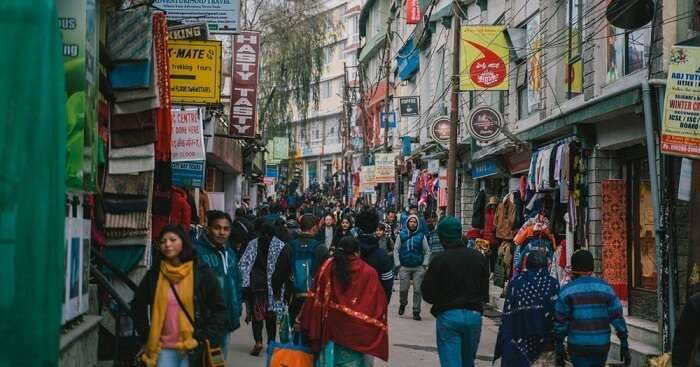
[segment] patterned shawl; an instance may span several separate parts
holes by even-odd
[[[283,299],[275,299],[272,287],[272,279],[279,256],[285,245],[280,239],[274,236],[269,245],[269,249],[267,261],[266,275],[266,279],[268,295],[268,310],[276,313],[281,314],[286,310],[286,305]],[[250,275],[258,253],[258,240],[257,238],[249,242],[249,243],[239,262],[239,267],[242,277],[242,288],[250,287]],[[285,288],[283,284],[281,293],[284,294]]]

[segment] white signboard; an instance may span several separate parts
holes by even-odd
[[[202,114],[201,110],[197,108],[184,109],[184,111],[178,108],[171,111],[172,117],[172,123],[171,156],[173,162],[190,161],[202,161],[206,160],[203,137]]]
[[[208,24],[209,31],[213,33],[233,33],[239,31],[240,7],[240,0],[154,0],[153,5],[165,11],[168,20],[180,22],[183,24],[189,24],[205,22]]]

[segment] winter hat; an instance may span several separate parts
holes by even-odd
[[[406,220],[406,227],[408,227],[408,223],[411,219],[415,219],[416,220],[417,228],[416,230],[418,230],[420,226],[420,221],[418,215],[412,214],[413,215],[409,215]]]
[[[584,249],[576,250],[572,255],[571,259],[572,269],[572,273],[580,275],[591,274],[594,270],[594,262],[592,254],[588,250]]]
[[[439,222],[437,228],[437,232],[439,237],[441,241],[445,241],[452,242],[461,241],[462,233],[462,227],[460,221],[456,218],[451,216],[447,216]]]

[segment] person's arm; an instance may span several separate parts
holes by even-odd
[[[395,245],[393,250],[394,266],[398,268],[401,264],[400,263],[399,251],[401,244],[401,240],[400,235],[396,237],[396,240]]]
[[[424,236],[422,245],[423,249],[424,257],[422,266],[427,267],[429,264],[430,259],[431,255],[431,250],[426,236]]]
[[[149,271],[140,283],[136,291],[130,306],[132,311],[134,328],[138,335],[142,338],[142,342],[145,342],[149,332],[149,321],[148,306],[150,302],[149,298],[151,297],[149,290],[151,283],[152,272]]]
[[[392,293],[393,289],[394,277],[394,270],[389,256],[383,256],[383,263],[381,269],[381,273],[379,277],[383,288],[387,297],[387,301],[390,300]]]
[[[616,331],[622,347],[626,347],[628,343],[627,342],[628,332],[623,314],[623,310],[622,305],[618,297],[612,292],[612,297],[611,301],[608,306],[608,313],[610,322]]]
[[[205,298],[203,302],[206,308],[205,316],[195,320],[199,327],[194,331],[194,338],[200,342],[200,346],[206,339],[212,342],[220,340],[226,334],[229,323],[228,312],[227,307],[222,295],[222,292],[217,279],[210,268],[206,267],[202,267],[200,271],[201,283]]]
[[[431,266],[427,270],[421,285],[421,293],[423,298],[427,303],[434,304],[437,300],[437,298],[441,290],[440,283],[440,272],[442,267],[440,263],[440,257],[438,257],[431,262]]]
[[[556,300],[555,307],[554,333],[556,348],[558,352],[564,352],[564,341],[569,332],[569,326],[572,316],[572,311],[568,303],[568,299],[560,293],[560,297]]]
[[[686,367],[690,365],[690,360],[692,353],[694,347],[698,341],[699,332],[697,327],[700,323],[699,310],[695,307],[691,298],[685,306],[678,323],[673,341],[672,359],[673,367]]]

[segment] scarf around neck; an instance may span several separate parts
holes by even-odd
[[[283,299],[275,299],[272,287],[272,277],[274,273],[278,259],[285,245],[279,238],[273,237],[269,245],[266,267],[266,279],[268,298],[268,310],[273,311],[278,314],[284,313],[286,305]],[[249,243],[239,262],[239,267],[242,277],[242,288],[250,287],[251,272],[258,254],[258,239],[256,238]],[[284,293],[285,288],[283,284],[282,289],[282,293]]]
[[[177,266],[173,265],[166,261],[161,261],[151,313],[151,323],[145,352],[140,359],[149,367],[156,366],[161,346],[160,340],[168,305],[168,294],[171,290],[170,283],[176,285],[178,295],[189,315],[194,317],[194,284],[193,261],[189,261]],[[180,337],[176,349],[182,352],[186,352],[195,349],[199,343],[193,338],[194,327],[180,307],[179,314],[179,327]]]

